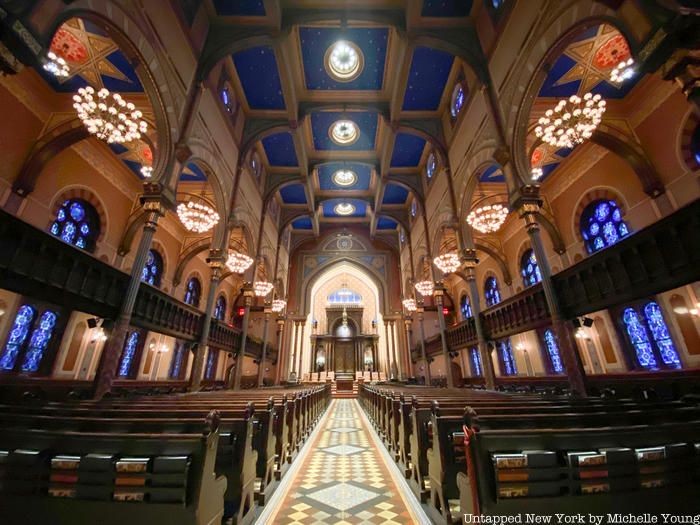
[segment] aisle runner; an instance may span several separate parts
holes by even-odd
[[[326,420],[325,426],[306,457],[300,459],[304,462],[277,512],[270,522],[276,525],[346,525],[404,525],[416,522],[401,496],[398,489],[377,450],[359,413],[360,408],[355,400],[339,399],[331,408],[332,412]]]

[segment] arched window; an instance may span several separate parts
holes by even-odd
[[[533,249],[527,249],[521,258],[520,265],[523,283],[526,288],[540,282],[542,279],[541,275]]]
[[[473,317],[472,311],[469,298],[465,293],[460,300],[460,311],[462,316],[462,320],[466,320]]]
[[[232,97],[228,86],[224,86],[221,90],[221,99],[224,107],[227,112],[231,114],[234,112],[234,105]]]
[[[630,231],[627,225],[622,219],[622,213],[617,203],[613,200],[597,200],[590,203],[583,211],[580,222],[580,230],[588,252],[593,253],[612,245],[616,243],[622,238],[629,235]]]
[[[415,199],[414,199],[411,204],[411,216],[415,218],[417,214],[417,204]]]
[[[180,379],[181,373],[184,369],[183,368],[183,364],[187,349],[185,343],[177,343],[173,356],[170,369],[169,377],[172,379]]]
[[[250,165],[251,171],[256,178],[260,178],[259,177],[261,173],[261,164],[259,159],[257,153],[254,152],[251,157],[250,161]]]
[[[503,2],[503,0],[491,0],[492,5],[494,9],[498,9],[502,6]]]
[[[148,253],[145,266],[142,272],[142,281],[156,287],[160,287],[163,268],[163,260],[160,254],[151,248]]]
[[[564,373],[564,368],[561,359],[557,341],[552,329],[546,329],[543,334],[544,340],[552,371],[557,374]]]
[[[465,92],[462,83],[457,83],[453,89],[451,100],[450,110],[452,118],[456,118],[462,110],[465,100]]]
[[[34,329],[30,338],[29,345],[21,366],[21,372],[37,372],[47,347],[52,338],[58,317],[58,314],[50,310],[46,310],[42,315],[37,326]]]
[[[430,181],[435,173],[437,166],[436,156],[435,156],[434,152],[431,152],[427,160],[426,165],[426,175],[428,180]]]
[[[681,363],[659,305],[653,300],[638,308],[628,307],[623,311],[622,318],[629,341],[635,352],[637,362],[643,369],[657,369],[663,366],[667,368],[681,368]]]
[[[9,371],[13,370],[17,361],[19,355],[23,350],[28,339],[29,334],[34,323],[37,313],[35,308],[29,305],[22,305],[18,310],[11,329],[2,355],[0,358],[0,369]]]
[[[219,351],[210,347],[207,357],[207,360],[205,368],[205,379],[211,380],[214,379],[215,375],[218,358]]]
[[[477,347],[470,348],[470,356],[472,371],[472,375],[477,377],[481,377],[483,373],[482,371],[481,358]]]
[[[201,286],[200,281],[195,277],[193,277],[188,280],[186,287],[186,290],[184,298],[184,302],[195,307],[199,306],[201,294]]]
[[[131,374],[131,370],[138,346],[139,340],[139,333],[136,331],[127,334],[118,372],[118,377],[129,377]]]
[[[486,301],[487,306],[490,307],[495,305],[499,303],[501,299],[500,293],[497,281],[495,277],[489,277],[485,283],[484,290],[484,294]]]
[[[214,312],[214,318],[220,321],[224,321],[225,320],[227,304],[225,297],[221,294],[217,299]]]
[[[518,375],[515,359],[513,353],[511,344],[509,339],[505,339],[498,342],[499,356],[502,368],[503,375],[508,376]]]
[[[700,164],[700,123],[695,128],[695,129],[691,137],[690,148],[696,162]]]
[[[57,213],[56,217],[50,228],[50,232],[55,236],[60,238],[65,242],[87,251],[94,251],[96,241],[100,233],[100,221],[97,212],[93,206],[87,202],[81,199],[70,199],[63,202]]]
[[[362,305],[362,296],[358,293],[350,290],[346,287],[342,287],[342,288],[334,292],[328,296],[328,303],[331,305]]]

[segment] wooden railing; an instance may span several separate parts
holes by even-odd
[[[474,318],[470,318],[458,324],[448,328],[447,333],[447,339],[448,347],[453,350],[457,350],[473,346],[477,344],[477,337]]]
[[[526,289],[522,292],[505,300],[481,313],[482,326],[489,339],[498,339],[551,324],[550,315],[546,299],[540,283]]]

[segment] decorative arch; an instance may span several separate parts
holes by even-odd
[[[108,219],[107,210],[102,201],[92,190],[82,186],[65,187],[60,193],[56,194],[52,200],[50,211],[51,217],[55,217],[63,202],[70,199],[80,199],[92,205],[98,215],[100,223],[100,231],[96,241],[98,245],[103,241],[108,229]]]
[[[622,194],[616,190],[610,187],[597,187],[590,190],[580,198],[576,206],[572,219],[571,228],[572,226],[574,237],[580,242],[584,242],[579,227],[583,213],[588,205],[597,200],[614,200],[624,215],[628,209],[628,205]]]
[[[188,246],[180,256],[173,276],[173,286],[179,286],[182,281],[182,277],[186,267],[197,255],[211,248],[211,239],[207,237],[197,240]]]
[[[475,249],[478,251],[482,251],[492,257],[500,269],[503,276],[503,282],[508,285],[512,285],[512,276],[511,274],[504,256],[495,249],[491,247],[486,244],[480,243],[475,243]]]

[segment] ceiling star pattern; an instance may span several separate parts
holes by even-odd
[[[234,64],[244,92],[246,100],[250,108],[254,110],[285,110],[285,105],[276,57],[272,48],[267,46],[258,46],[238,52],[233,57]]]

